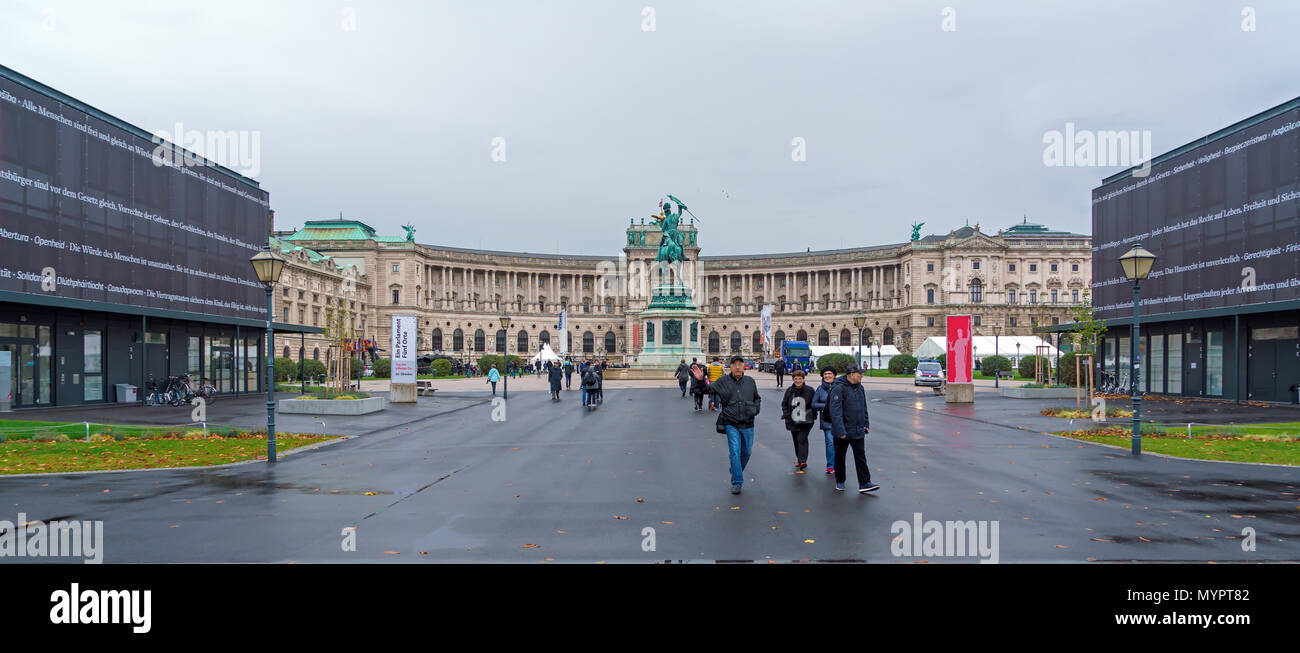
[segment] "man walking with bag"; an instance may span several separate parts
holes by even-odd
[[[717,432],[727,434],[730,466],[732,494],[741,494],[744,478],[743,474],[752,453],[754,442],[754,419],[760,412],[761,400],[754,380],[744,374],[744,358],[738,355],[730,359],[730,370],[708,386],[716,396],[721,406],[716,425]],[[697,380],[702,377],[703,372],[698,369],[695,373]]]
[[[831,418],[835,452],[835,492],[845,491],[846,469],[846,454],[849,447],[853,449],[855,468],[861,495],[878,490],[880,486],[871,482],[865,454],[865,438],[869,430],[868,409],[864,389],[861,384],[863,372],[856,364],[849,364],[844,376],[836,380],[830,391],[828,410]]]

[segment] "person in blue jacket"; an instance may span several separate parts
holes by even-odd
[[[836,374],[834,369],[827,367],[821,371],[822,382],[815,392],[811,407],[816,410],[820,417],[819,426],[823,433],[826,462],[825,472],[829,475],[835,473],[835,456],[834,439],[832,435],[832,424],[827,410],[829,402],[829,394],[836,379]]]
[[[491,384],[493,397],[496,395],[496,387],[501,375],[494,364],[488,374],[487,380]]]

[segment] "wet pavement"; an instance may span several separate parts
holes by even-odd
[[[276,414],[276,430],[282,433],[310,433],[340,435],[358,435],[461,409],[487,400],[481,393],[439,393],[431,397],[419,397],[417,404],[387,404],[385,410],[363,416]],[[81,422],[159,426],[195,427],[191,406],[142,406],[138,404],[110,404],[104,405],[25,410],[0,414],[0,418],[16,420],[66,422]],[[265,395],[244,395],[238,398],[223,396],[205,406],[208,427],[234,427],[265,430],[267,419]],[[301,395],[294,393],[277,393],[276,400],[292,399]],[[387,391],[370,394],[386,397]]]
[[[170,470],[0,479],[0,518],[104,520],[106,562],[168,561],[367,562],[467,561],[476,562],[828,561],[937,562],[975,558],[897,557],[891,552],[897,521],[922,520],[996,522],[998,527],[1000,562],[1165,560],[1202,562],[1300,560],[1300,469],[1180,460],[1149,456],[1134,459],[1121,450],[1043,435],[1024,427],[1037,412],[989,401],[950,410],[939,398],[896,384],[873,385],[868,456],[879,493],[858,496],[850,469],[848,494],[834,494],[817,433],[813,434],[808,474],[793,474],[791,439],[778,420],[780,391],[760,375],[763,404],[743,495],[729,495],[725,438],[714,431],[712,412],[694,413],[675,388],[607,388],[604,405],[592,413],[580,407],[576,389],[554,404],[546,392],[519,384],[504,408],[487,400],[487,392],[462,394],[466,407],[441,414],[385,416],[380,420],[417,419],[387,426],[376,420],[364,435],[287,458],[273,466],[259,463],[204,470]],[[1246,526],[1255,530],[1256,551],[1243,551],[1240,539]],[[356,551],[345,551],[345,536],[355,532]]]

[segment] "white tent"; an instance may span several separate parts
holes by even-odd
[[[557,362],[561,362],[562,358],[556,354],[554,352],[550,347],[549,343],[543,343],[542,348],[537,355],[531,358],[529,362],[536,363],[540,363],[548,361]]]
[[[902,354],[895,345],[864,345],[861,349],[863,367],[870,369],[886,369],[893,356]],[[829,354],[845,354],[851,357],[856,357],[859,351],[858,347],[854,345],[825,346],[817,345],[809,345],[813,367],[816,369],[816,360],[822,356]]]
[[[1047,356],[1054,360],[1058,354],[1057,349],[1045,340],[1037,336],[1024,336],[1004,335],[996,338],[989,336],[974,336],[972,340],[973,356],[977,361],[995,354],[995,339],[999,355],[1009,358],[1013,365],[1018,364],[1017,355],[1021,358],[1036,355],[1036,346],[1047,346]],[[946,353],[946,336],[933,336],[926,339],[916,351],[916,357],[922,360],[935,358]]]

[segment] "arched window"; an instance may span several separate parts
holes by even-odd
[[[313,353],[313,360],[319,360],[320,356],[320,351],[319,347],[315,347]]]
[[[452,351],[462,351],[464,348],[464,336],[461,329],[457,328],[453,333],[452,346]]]
[[[585,331],[582,337],[583,351],[585,353],[594,353],[594,334],[589,331]]]
[[[481,329],[476,329],[473,340],[473,346],[474,350],[481,353],[485,351],[486,347],[485,336],[485,332]]]
[[[431,348],[436,351],[440,351],[443,347],[443,336],[440,328],[435,328],[432,333],[431,338]]]
[[[731,353],[740,353],[743,340],[740,331],[732,331],[730,338]]]
[[[821,329],[818,334],[818,346],[827,346],[831,343],[829,341],[830,339],[829,332],[825,329]]]
[[[507,333],[503,328],[496,331],[495,340],[495,352],[503,354],[507,352]]]
[[[283,352],[283,358],[287,359],[291,358],[291,352],[289,347],[285,345]]]
[[[711,354],[716,354],[720,353],[720,335],[715,331],[711,331],[708,337],[708,352]]]
[[[983,294],[982,283],[978,278],[971,281],[970,288],[970,301],[973,303],[981,303]]]
[[[529,337],[527,331],[522,330],[517,333],[517,353],[528,353],[529,349]]]
[[[616,353],[616,337],[613,331],[607,331],[604,336],[605,352],[611,354]]]
[[[751,344],[751,351],[756,354],[761,353],[763,348],[762,337],[760,330],[756,330],[752,333]]]
[[[539,343],[539,347],[543,344],[549,344],[551,339],[548,331],[544,330],[545,331],[540,332],[538,338]]]
[[[852,344],[852,337],[851,333],[849,329],[846,328],[841,330],[839,338],[839,345],[848,345]]]
[[[892,328],[887,327],[884,332],[883,340],[882,345],[894,345],[894,332]]]
[[[808,342],[807,332],[801,328],[797,333],[795,340],[799,342]]]
[[[784,331],[777,331],[773,337],[773,352],[779,355],[782,342],[785,340],[785,335]]]

